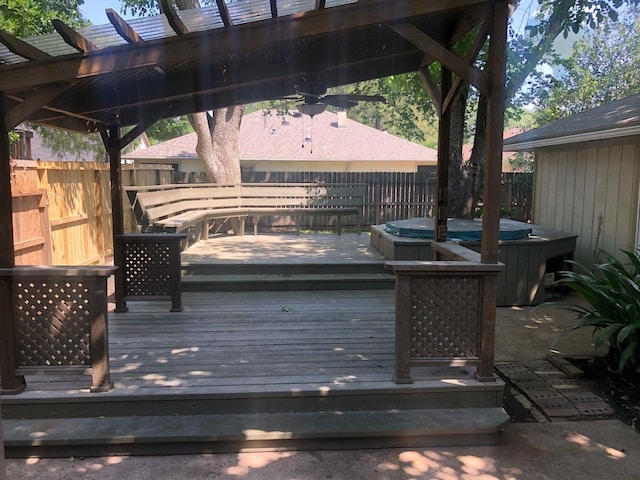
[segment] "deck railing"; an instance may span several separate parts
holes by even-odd
[[[103,392],[111,389],[108,345],[107,278],[114,273],[116,267],[28,267],[0,268],[0,289],[6,297],[13,298],[13,308],[7,306],[0,317],[0,326],[3,334],[0,341],[2,368],[2,393],[18,393],[25,387],[23,376],[28,374],[49,375],[91,373],[92,379],[91,392]]]
[[[493,381],[493,349],[495,330],[495,301],[497,276],[502,268],[501,264],[481,264],[479,254],[461,246],[448,242],[434,243],[431,248],[444,260],[430,261],[388,261],[385,266],[396,274],[396,354],[395,383],[412,383],[411,367],[420,365],[477,366],[477,379],[484,381]]]

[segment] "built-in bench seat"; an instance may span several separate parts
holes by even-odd
[[[342,216],[355,214],[357,221],[357,231],[361,231],[363,203],[366,188],[363,184],[347,185],[321,184],[283,184],[261,183],[236,185],[210,184],[189,184],[135,187],[126,187],[127,193],[142,232],[168,232],[173,233],[188,232],[192,240],[202,240],[212,232],[217,232],[225,222],[230,221],[237,235],[244,235],[245,218],[250,217],[257,235],[258,217],[282,215],[298,216],[315,215],[335,216],[337,234],[342,233]]]

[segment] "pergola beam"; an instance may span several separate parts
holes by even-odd
[[[55,29],[65,42],[66,43],[80,52],[84,53],[98,50],[98,47],[85,37],[58,19],[53,19],[52,23]]]
[[[144,40],[138,33],[138,32],[129,25],[115,10],[108,8],[105,12],[110,22],[114,27],[117,33],[130,44],[134,44],[143,42]]]
[[[11,52],[28,60],[43,60],[51,58],[51,55],[8,33],[0,30],[0,42],[8,48]]]
[[[144,90],[136,89],[135,85],[121,84],[120,89],[111,96],[107,94],[95,96],[83,95],[60,99],[55,104],[56,111],[80,112],[85,118],[104,123],[115,123],[100,112],[119,110],[122,125],[137,124],[136,119],[131,123],[128,111],[137,116],[141,108],[154,108],[161,105],[170,116],[189,109],[188,105],[198,103],[205,110],[227,106],[236,103],[246,103],[285,96],[294,93],[292,89],[295,82],[300,76],[296,68],[297,62],[293,62],[289,71],[284,71],[272,62],[267,61],[253,66],[261,72],[261,78],[257,79],[242,74],[243,69],[239,67],[239,73],[227,72],[227,76],[233,73],[233,82],[226,81],[224,76],[204,70],[194,75],[180,75],[168,72],[166,79],[161,82],[150,82]],[[388,58],[384,57],[361,60],[346,58],[342,61],[349,63],[353,76],[349,78],[351,83],[367,79],[372,75],[397,74],[409,71],[419,62],[420,54],[414,51]],[[323,80],[329,84],[340,80],[344,66],[342,62],[329,65],[319,64],[323,71]],[[45,122],[49,118],[57,118],[58,114],[48,116],[38,116],[39,122]],[[166,104],[175,105],[167,108]]]
[[[205,52],[219,52],[229,56],[266,47],[265,41],[281,44],[327,35],[334,35],[374,25],[384,25],[396,21],[398,16],[397,9],[390,8],[387,0],[367,1],[367,8],[363,10],[362,5],[355,3],[341,7],[339,17],[315,12],[311,15],[290,16],[237,26],[232,29],[216,29],[155,41],[147,41],[133,49],[126,45],[92,52],[82,57],[71,56],[46,65],[16,65],[2,71],[16,73],[9,75],[0,75],[0,91],[11,92],[42,84],[44,77],[48,82],[69,81],[139,68],[152,67],[175,63],[184,63],[201,59]],[[434,0],[427,2],[420,0],[405,0],[403,4],[402,17],[425,16],[447,10],[451,4],[445,0]],[[462,0],[455,3],[458,9],[486,2],[482,0]],[[21,75],[23,67],[28,74]],[[278,36],[273,35],[274,30],[278,30]]]

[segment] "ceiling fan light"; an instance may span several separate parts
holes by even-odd
[[[299,112],[306,115],[313,116],[324,112],[326,108],[326,104],[322,103],[308,104],[304,103],[296,105]]]

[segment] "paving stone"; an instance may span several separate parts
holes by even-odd
[[[577,409],[572,407],[570,408],[546,408],[543,410],[546,415],[551,418],[560,418],[564,419],[571,418],[579,418],[580,414]]]
[[[581,369],[570,363],[561,366],[560,368],[562,372],[571,378],[576,379],[580,378],[582,377],[584,373]]]
[[[540,382],[533,382],[528,384],[518,385],[522,390],[528,393],[535,394],[535,392],[541,392],[556,391],[552,387],[547,384]]]
[[[552,370],[554,371],[536,371],[535,374],[547,381],[549,381],[557,379],[563,379],[568,377],[564,373],[554,369]]]
[[[551,363],[555,368],[560,369],[561,365],[565,365],[571,363],[559,354],[547,354],[546,357],[547,361]]]
[[[574,405],[576,409],[582,416],[593,416],[612,415],[614,412],[612,408],[607,404],[603,401],[599,402],[586,402],[579,404]]]
[[[552,388],[544,386],[546,388],[528,388],[530,389],[523,388],[522,390],[532,399],[558,396],[562,396],[558,391]]]
[[[540,382],[540,378],[532,372],[517,373],[519,374],[510,375],[509,377],[514,383],[518,384],[526,382]]]
[[[577,409],[573,404],[564,397],[559,395],[558,397],[540,398],[535,400],[535,403],[546,412],[549,409]]]
[[[575,380],[564,377],[567,379],[565,380],[559,379],[555,379],[549,384],[551,387],[560,391],[582,389],[575,381]]]
[[[580,403],[591,402],[602,402],[602,398],[595,394],[591,392],[583,390],[577,389],[579,390],[564,392],[564,396],[571,402],[575,405]]]

